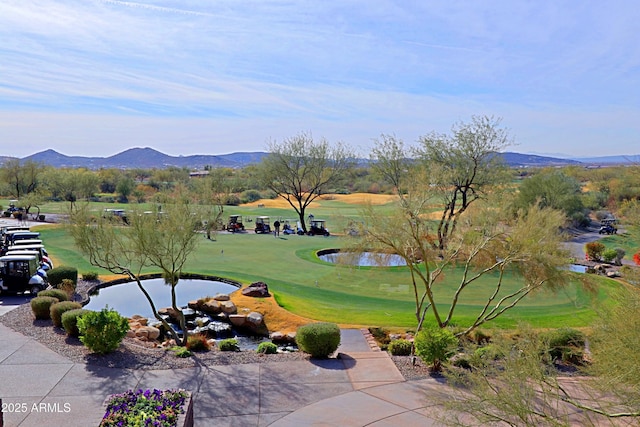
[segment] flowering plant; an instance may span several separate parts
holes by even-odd
[[[107,402],[107,409],[99,427],[148,427],[175,427],[180,413],[184,412],[184,406],[188,393],[183,390],[144,390],[140,389],[136,391],[130,390],[121,394],[113,395]]]

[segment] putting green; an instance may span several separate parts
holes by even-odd
[[[411,328],[416,325],[414,295],[407,269],[403,267],[352,267],[327,263],[319,260],[314,253],[321,249],[345,247],[350,242],[348,237],[325,237],[257,235],[250,231],[236,234],[218,234],[215,242],[202,238],[185,268],[185,272],[222,276],[248,283],[261,280],[267,283],[281,306],[294,313],[311,319],[361,325]],[[497,327],[513,327],[523,321],[538,327],[587,326],[596,315],[592,307],[594,301],[604,301],[611,289],[620,285],[614,281],[597,277],[598,291],[594,296],[582,290],[577,281],[558,293],[541,292],[526,298],[515,308],[491,323]],[[77,266],[79,272],[98,271],[101,276],[108,273],[91,266],[86,258],[77,252],[71,239],[62,227],[42,227],[39,231],[57,265]],[[487,276],[468,288],[461,299],[453,323],[462,326],[469,323],[481,309],[493,287],[495,276]],[[448,271],[445,280],[437,285],[436,295],[443,311],[455,290],[457,270]],[[504,285],[505,293],[519,285],[521,279],[510,275]]]

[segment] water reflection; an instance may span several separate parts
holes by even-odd
[[[329,251],[322,251],[318,253],[318,257],[323,261],[338,264],[368,267],[381,267],[406,266],[405,260],[397,254],[392,254],[377,252],[345,252],[334,250]]]

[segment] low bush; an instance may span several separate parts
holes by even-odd
[[[36,319],[50,319],[50,307],[60,301],[56,298],[51,296],[37,296],[30,301],[31,308],[34,315]]]
[[[581,331],[570,328],[560,328],[543,333],[542,338],[546,344],[548,353],[553,360],[561,360],[568,363],[581,364],[583,357],[583,351],[585,343],[585,336]]]
[[[614,249],[605,249],[602,254],[603,260],[608,263],[611,263],[616,259],[617,255],[617,251]]]
[[[62,327],[62,314],[67,311],[75,309],[79,309],[83,307],[80,303],[71,301],[60,301],[50,306],[50,316],[53,322],[54,326],[58,327]]]
[[[77,286],[72,280],[68,279],[64,279],[61,281],[63,282],[58,285],[58,289],[64,291],[67,295],[69,300],[73,300],[73,297],[75,293]]]
[[[99,279],[99,275],[98,272],[92,271],[90,272],[88,272],[82,273],[82,280],[87,281],[95,281]]]
[[[78,279],[78,273],[77,268],[73,267],[65,266],[59,266],[48,271],[47,274],[49,282],[54,288],[61,284],[63,279],[69,279],[76,283]]]
[[[127,318],[123,317],[116,311],[106,307],[98,312],[91,311],[78,318],[77,323],[81,342],[90,350],[98,354],[104,354],[109,353],[117,349],[129,330],[129,324]]]
[[[437,372],[442,371],[442,363],[455,353],[458,344],[458,340],[450,330],[442,328],[433,327],[426,328],[417,333],[414,340],[415,350],[416,354],[425,362],[430,364],[432,371]]]
[[[229,339],[224,339],[219,342],[218,346],[221,352],[222,351],[239,351],[238,342],[237,340],[232,338],[227,338]]]
[[[260,354],[276,354],[278,349],[277,345],[271,342],[263,342],[258,345],[256,352]]]
[[[92,310],[84,309],[80,308],[66,311],[62,314],[61,319],[62,326],[65,330],[68,336],[77,337],[79,336],[79,331],[77,326],[78,318],[85,314],[90,312]]]
[[[411,355],[412,347],[413,346],[412,342],[405,339],[392,340],[388,346],[388,350],[391,355],[398,356],[406,356]]]
[[[200,334],[194,334],[187,337],[186,348],[193,352],[203,352],[211,350],[211,345],[208,340],[207,336]]]
[[[176,357],[183,358],[191,357],[192,355],[191,351],[189,351],[186,347],[176,346],[177,347],[172,347],[171,350],[173,350]]]
[[[325,358],[335,352],[339,346],[341,337],[338,325],[334,323],[321,322],[303,325],[298,328],[296,334],[296,342],[300,350],[316,358]]]
[[[42,291],[38,292],[38,296],[44,296],[56,298],[59,301],[68,301],[69,299],[68,294],[62,290],[58,289],[47,289]]]

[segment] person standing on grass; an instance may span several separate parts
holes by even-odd
[[[274,223],[274,237],[278,237],[279,236],[280,228],[280,223],[277,219]]]

